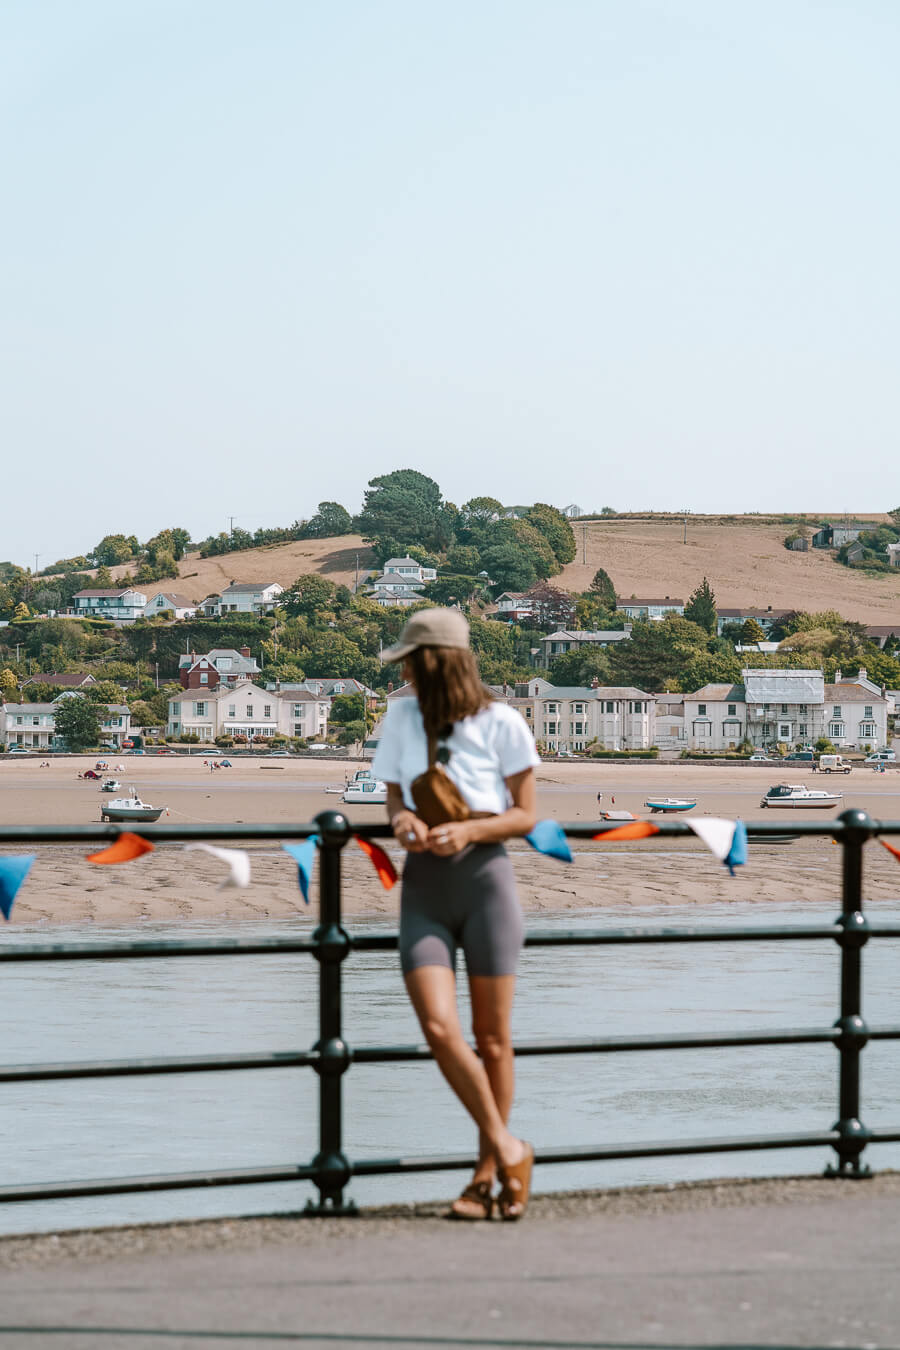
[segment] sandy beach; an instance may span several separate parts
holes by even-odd
[[[839,904],[840,854],[829,838],[783,844],[752,844],[749,863],[733,879],[697,840],[574,845],[575,861],[569,865],[537,855],[521,840],[509,844],[524,906],[529,913],[600,910],[605,906],[667,906],[722,901],[739,903],[815,901]],[[250,845],[252,879],[249,889],[220,889],[224,867],[215,859],[170,843],[125,866],[99,867],[84,860],[90,849],[43,845],[13,910],[14,923],[131,923],[141,920],[278,918],[315,915],[315,886],[310,908],[302,902],[293,861],[274,844]],[[696,815],[773,819],[758,807],[763,790],[780,779],[825,785],[844,794],[843,807],[862,807],[880,819],[900,819],[900,771],[878,775],[860,767],[847,777],[820,779],[806,770],[779,771],[778,766],[719,767],[683,763],[545,763],[538,774],[540,814],[571,823],[598,819],[597,791],[605,793],[603,805],[646,815],[642,805],[648,794],[697,796]],[[340,806],[340,797],[326,792],[359,765],[345,761],[235,759],[232,769],[210,772],[200,755],[107,759],[128,766],[115,776],[152,803],[169,808],[169,823],[310,821],[319,811]],[[56,760],[43,769],[38,758],[0,759],[0,824],[98,822],[102,798],[98,782],[79,780],[78,773],[93,765],[94,758]],[[399,891],[384,892],[363,854],[352,843],[345,852],[344,913],[393,919]],[[867,853],[866,896],[872,900],[894,900],[900,890],[899,866],[884,850],[873,848]],[[350,821],[383,820],[383,808],[347,807]],[[779,816],[786,821],[832,817],[834,813],[793,811]],[[29,851],[19,844],[0,848],[5,854]],[[387,847],[399,867],[402,853],[392,844]]]

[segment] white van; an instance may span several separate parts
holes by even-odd
[[[817,767],[819,772],[830,773],[850,773],[852,765],[839,754],[832,754],[824,753],[820,755]]]
[[[896,752],[892,749],[883,749],[874,752],[866,757],[864,762],[868,764],[887,763],[895,763],[897,758]]]

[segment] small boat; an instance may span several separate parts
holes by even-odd
[[[609,811],[600,811],[600,819],[607,821],[626,822],[633,821],[637,818],[631,812],[624,810],[613,810]]]
[[[801,809],[834,807],[842,801],[843,794],[812,789],[804,784],[795,784],[781,783],[768,789],[760,803],[761,808],[771,807]]]
[[[342,794],[343,802],[349,804],[385,804],[387,800],[387,786],[384,781],[374,778],[370,773],[356,774],[354,779],[347,783]]]
[[[111,778],[107,778],[102,781],[100,791],[108,793],[117,792],[121,790],[122,786],[118,780]]]
[[[104,760],[98,760],[95,764],[94,768],[98,771],[108,770],[109,766],[108,762]]]
[[[115,822],[150,822],[157,821],[166,809],[165,807],[155,807],[141,800],[133,788],[127,797],[115,798],[101,805],[101,820]]]
[[[657,800],[648,800],[643,804],[653,813],[675,813],[689,811],[697,806],[696,800],[678,799],[668,797]]]
[[[327,794],[343,794],[348,786],[349,785],[346,784],[342,785],[334,785],[326,786],[324,790]]]

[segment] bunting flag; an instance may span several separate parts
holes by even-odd
[[[144,838],[129,832],[123,832],[111,846],[99,852],[87,856],[86,860],[96,864],[118,864],[131,861],[146,853],[153,851],[155,846]]]
[[[229,867],[229,872],[217,889],[222,890],[230,887],[239,888],[246,888],[250,885],[251,871],[249,854],[243,850],[227,849],[201,843],[193,843],[185,846],[185,851],[202,851],[218,859]]]
[[[0,856],[0,908],[5,920],[9,921],[16,895],[27,877],[37,855]]]
[[[748,853],[748,847],[746,829],[743,822],[717,818],[708,818],[691,819],[686,822],[692,830],[717,858],[727,866],[731,875],[735,874],[735,867],[746,864]]]
[[[313,868],[316,850],[319,840],[318,836],[312,836],[298,844],[282,844],[283,850],[293,857],[297,865],[299,885],[305,902],[309,904],[309,886]]]
[[[900,849],[890,844],[884,838],[879,838],[878,842],[900,862]],[[838,842],[837,840],[833,840],[834,844]]]
[[[591,837],[596,841],[604,841],[633,840],[648,837],[660,833],[659,827],[648,821],[637,820],[617,827],[611,830],[599,832]]]
[[[355,841],[361,849],[370,859],[384,888],[389,891],[394,885],[398,878],[396,870],[392,862],[384,850],[378,845],[355,834]]]
[[[532,848],[539,852],[566,862],[573,862],[573,856],[564,832],[557,821],[550,819],[544,819],[537,822],[534,828],[525,838]]]

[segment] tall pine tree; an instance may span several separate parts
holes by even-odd
[[[704,629],[711,634],[715,634],[717,630],[717,612],[715,595],[705,575],[702,582],[692,593],[685,607],[684,616]]]

